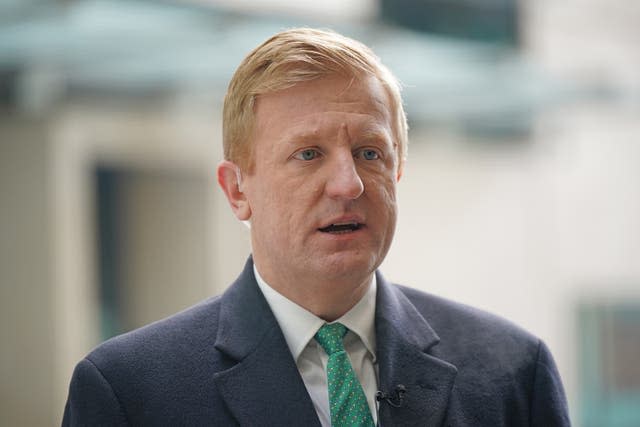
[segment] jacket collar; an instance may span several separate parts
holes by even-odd
[[[440,426],[444,421],[449,399],[457,372],[455,366],[430,354],[430,349],[439,343],[440,339],[434,330],[411,302],[399,288],[391,284],[377,271],[378,289],[376,315],[377,350],[379,359],[379,389],[387,393],[393,393],[397,386],[401,384],[406,388],[406,394],[401,406],[397,408],[384,401],[380,401],[379,418],[381,426],[412,425]]]
[[[314,407],[278,324],[255,280],[252,259],[249,258],[241,275],[222,296],[219,326],[215,348],[237,362],[231,369],[214,374],[216,384],[228,407],[241,425],[272,425],[276,419],[279,425],[297,425],[320,426]],[[457,370],[454,366],[429,354],[429,349],[439,342],[439,337],[400,289],[388,283],[381,274],[377,272],[376,316],[375,320],[380,390],[391,393],[398,384],[404,385],[407,391],[401,407],[395,408],[384,401],[380,402],[379,421],[382,426],[405,425],[442,425]]]
[[[249,258],[241,275],[222,296],[219,326],[215,348],[238,362],[233,367],[214,375],[216,384],[228,407],[240,425],[273,425],[275,419],[279,425],[297,425],[320,426],[314,407],[278,324],[255,280],[252,258]]]

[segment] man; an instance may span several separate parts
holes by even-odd
[[[143,425],[344,426],[569,426],[562,384],[549,351],[541,341],[513,325],[492,315],[388,282],[377,270],[389,248],[396,224],[396,185],[402,174],[407,142],[407,129],[398,83],[366,46],[332,32],[296,28],[273,36],[245,58],[230,83],[224,106],[224,161],[218,166],[218,180],[237,219],[249,222],[253,252],[240,276],[225,293],[167,319],[105,342],[79,363],[73,375],[63,425]]]

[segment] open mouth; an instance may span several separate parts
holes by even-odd
[[[358,230],[363,227],[363,224],[355,222],[351,222],[347,223],[341,223],[331,224],[328,226],[318,229],[319,231],[327,233],[336,234],[343,234],[353,232]]]

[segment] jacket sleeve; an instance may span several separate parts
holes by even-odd
[[[111,386],[96,366],[89,360],[85,358],[76,366],[71,380],[68,398],[65,408],[62,426],[124,426],[128,425],[124,411],[118,399]]]
[[[561,379],[552,356],[544,342],[540,341],[538,350],[532,394],[531,395],[531,416],[530,425],[533,427],[569,427],[570,423],[567,403]]]

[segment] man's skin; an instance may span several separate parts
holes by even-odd
[[[258,270],[267,283],[289,299],[327,321],[338,319],[358,302],[370,284],[374,270],[380,265],[387,253],[394,234],[397,213],[396,200],[396,184],[400,177],[397,147],[387,93],[376,77],[352,77],[335,75],[297,84],[291,88],[258,97],[255,109],[256,120],[251,143],[254,162],[246,171],[229,161],[223,161],[218,168],[218,180],[238,220],[251,221],[251,236],[254,261]]]

